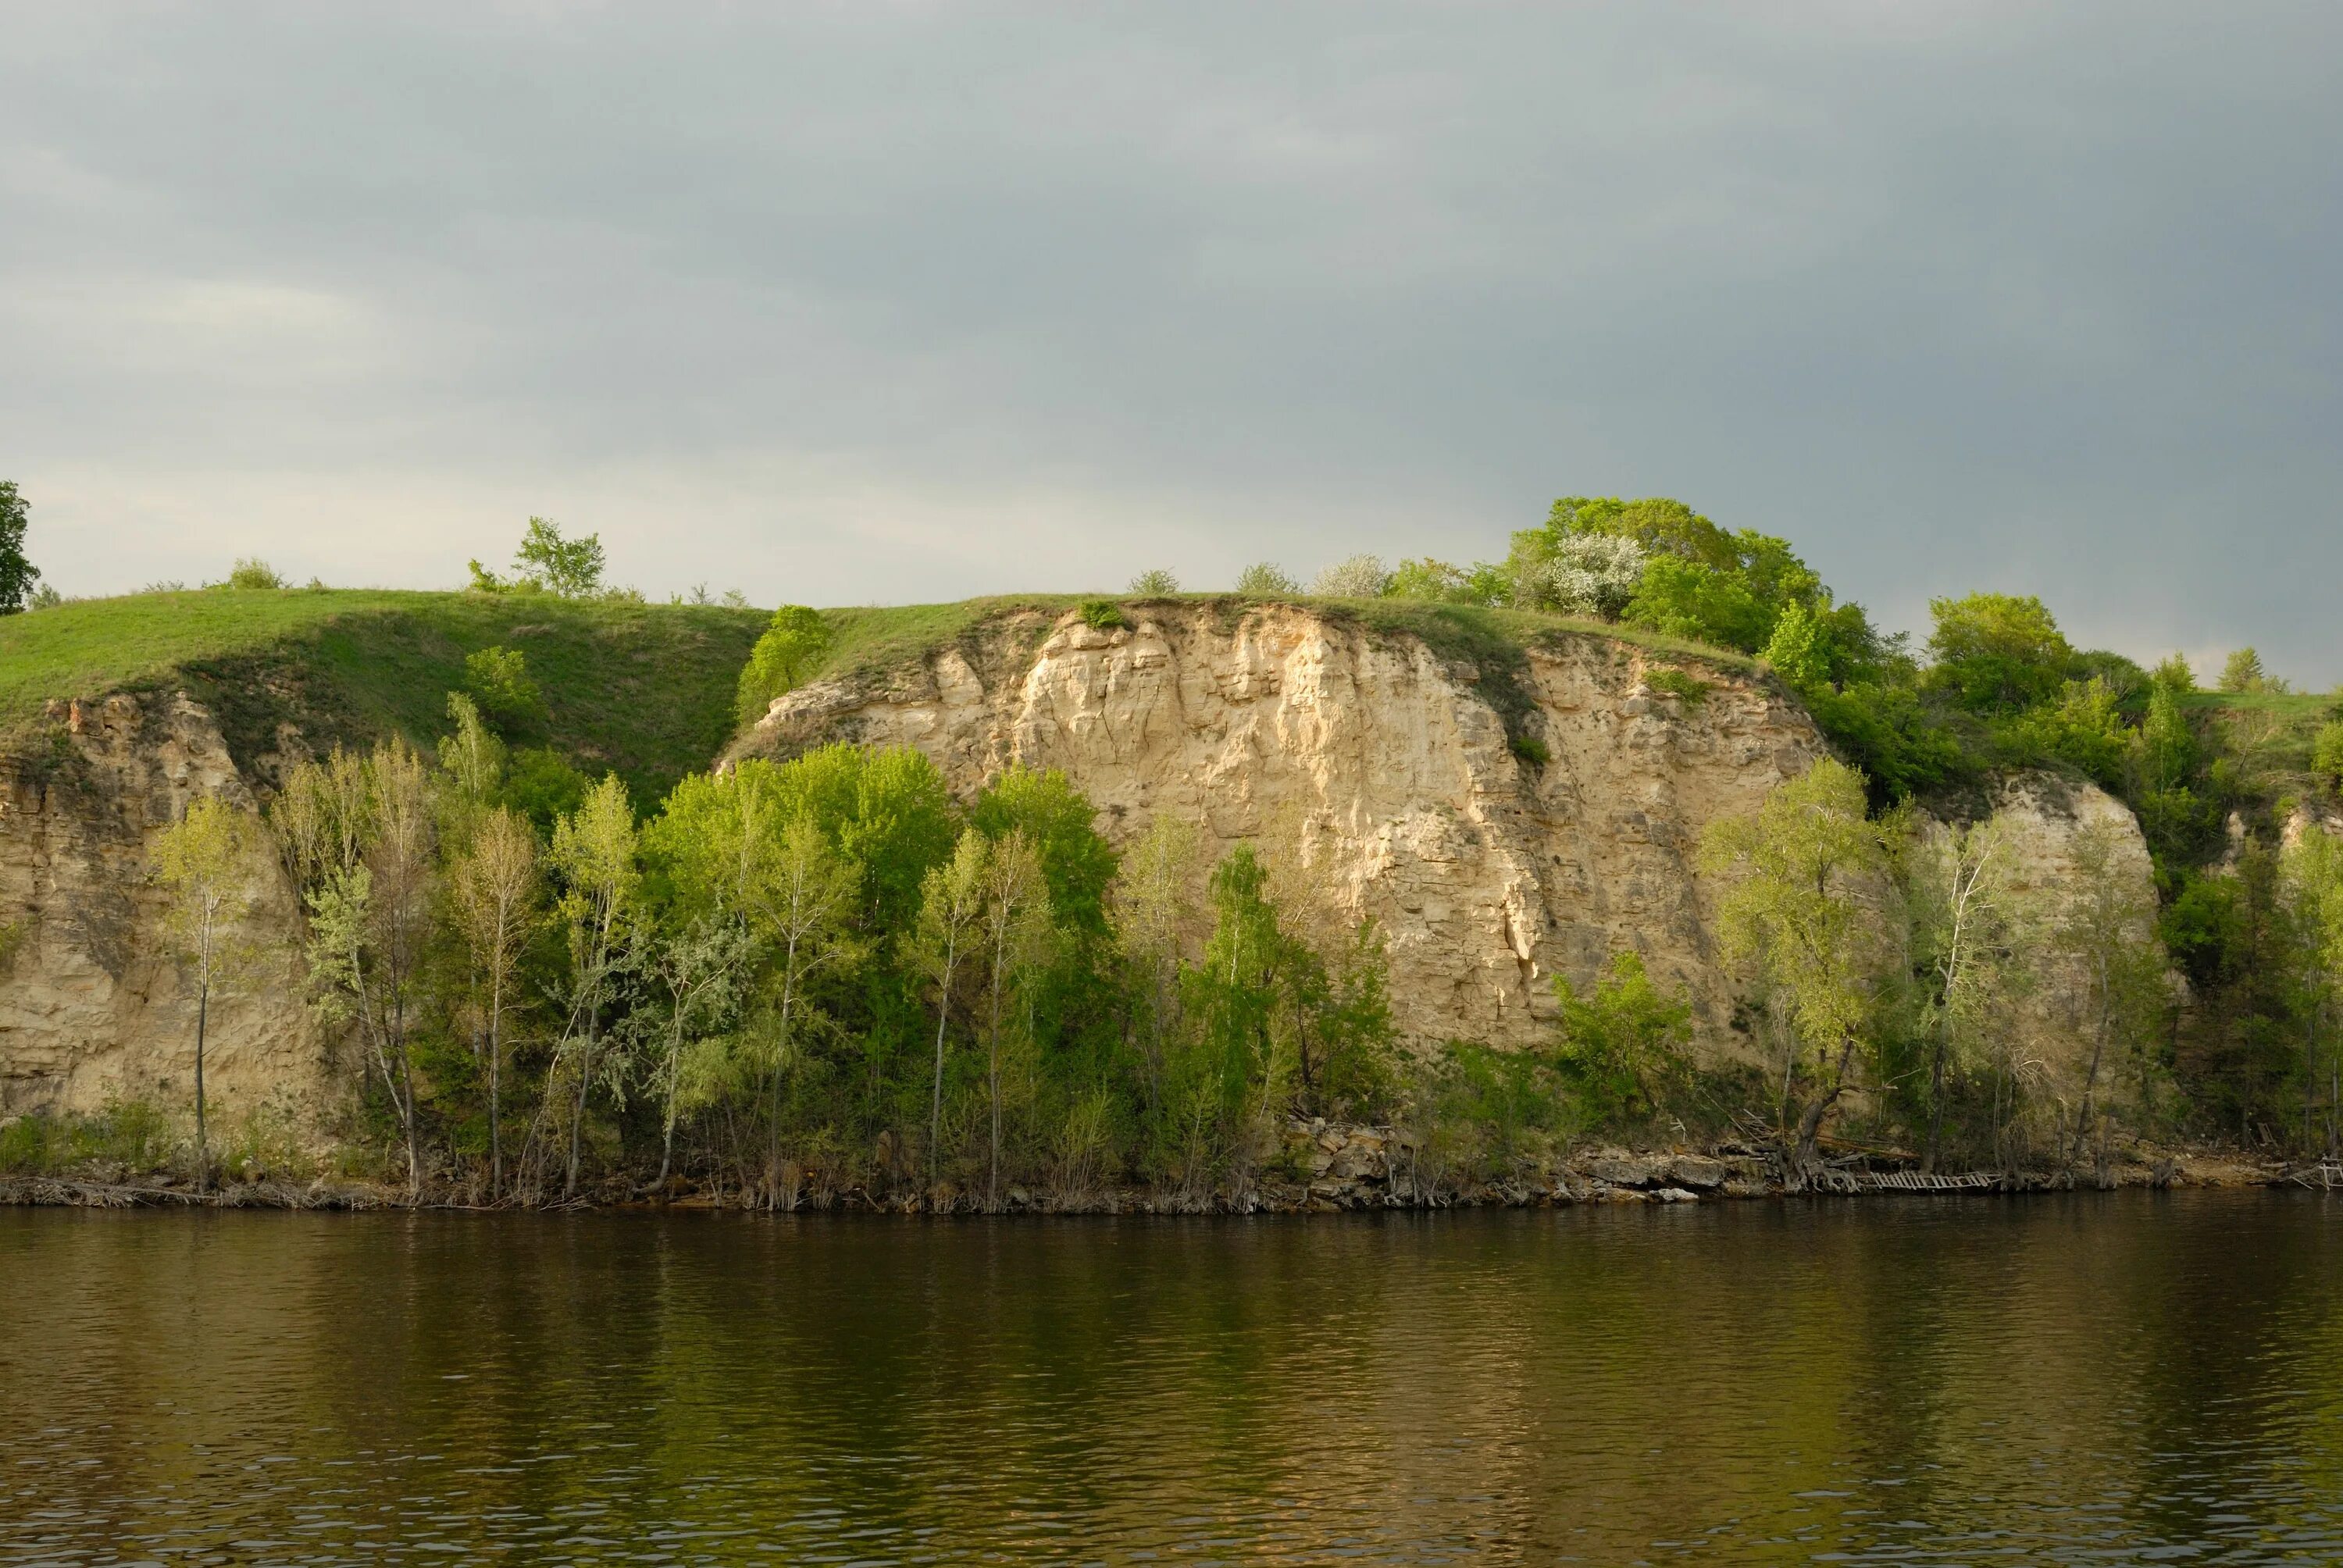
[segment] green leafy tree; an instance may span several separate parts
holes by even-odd
[[[548,716],[541,690],[529,674],[525,654],[520,650],[499,645],[483,648],[466,656],[466,689],[485,714],[508,726],[540,722]]]
[[[1291,597],[1302,593],[1301,584],[1273,563],[1261,562],[1247,567],[1239,574],[1234,591],[1240,595],[1271,598]]]
[[[454,929],[465,950],[474,984],[478,1047],[487,1066],[491,1201],[500,1201],[505,1191],[502,1133],[503,1104],[502,1087],[508,1016],[519,1000],[521,967],[530,939],[543,921],[542,884],[538,839],[526,820],[508,808],[498,807],[481,818],[447,871],[447,886]]]
[[[1825,1121],[1852,1081],[1859,1053],[1873,1042],[1875,1008],[1895,957],[1882,941],[1892,828],[1867,819],[1865,782],[1858,772],[1825,757],[1803,776],[1775,787],[1754,817],[1719,819],[1704,836],[1700,865],[1726,881],[1719,904],[1725,951],[1754,969],[1769,1017],[1776,1021],[1784,1050],[1783,1100],[1785,1120],[1795,1110],[1793,1156],[1799,1177],[1810,1176],[1818,1167],[1817,1140]]]
[[[2269,683],[2256,648],[2249,646],[2236,650],[2228,656],[2217,682],[2218,690],[2228,693],[2249,693],[2263,691]]]
[[[948,1032],[955,982],[977,941],[983,910],[990,846],[980,833],[970,829],[961,837],[950,860],[930,869],[923,880],[916,953],[920,966],[935,988],[936,1025],[927,1153],[929,1191],[932,1201],[938,1179],[942,1131],[942,1096]]]
[[[990,842],[982,881],[982,900],[976,934],[987,969],[987,1081],[990,1114],[988,1205],[998,1209],[1001,1196],[1004,1070],[1009,1053],[1003,1016],[1013,1018],[1014,1003],[1045,960],[1053,932],[1050,916],[1051,890],[1035,842],[1021,829],[1014,829]]]
[[[525,582],[564,598],[589,598],[600,592],[607,561],[597,534],[588,534],[575,539],[566,538],[552,519],[531,516],[515,557],[517,574]]]
[[[496,800],[504,784],[508,758],[507,747],[485,724],[477,703],[463,692],[447,693],[447,711],[455,729],[438,742],[438,759],[441,773],[450,785],[455,799],[471,809],[485,809]]]
[[[1935,626],[1927,648],[1932,660],[1928,680],[1970,710],[1987,714],[2020,712],[2060,691],[2072,671],[2076,654],[2038,598],[1979,592],[1962,598],[1931,599]]]
[[[2343,720],[2334,720],[2323,725],[2315,737],[2312,752],[2312,771],[2330,789],[2343,789]]]
[[[2021,915],[2016,861],[2006,821],[1997,816],[1914,838],[1905,848],[1905,907],[1910,924],[1909,950],[1919,984],[1920,1034],[1925,1042],[1926,1076],[1919,1097],[1926,1123],[1921,1167],[1933,1172],[1942,1158],[1944,1121],[1955,1075],[1970,1064],[1991,1057],[1997,1069],[2006,1061],[2005,1048],[2012,1034],[2011,1003],[2026,980],[2019,936]]]
[[[766,712],[773,699],[797,689],[817,668],[831,646],[833,635],[829,624],[817,611],[804,606],[785,606],[776,611],[766,631],[760,636],[739,680],[738,716],[743,724],[752,723]]]
[[[2285,894],[2304,944],[2307,1002],[2310,1021],[2309,1051],[2305,1065],[2305,1142],[2311,1143],[2314,1108],[2323,1109],[2323,1151],[2330,1161],[2343,1151],[2343,1127],[2338,1127],[2338,1115],[2343,1113],[2343,1039],[2338,1039],[2338,1020],[2343,1018],[2343,839],[2316,829],[2304,834],[2283,856]]]
[[[179,819],[158,837],[152,853],[153,878],[170,900],[166,932],[176,955],[194,978],[198,1001],[194,1061],[198,1191],[208,1190],[209,1171],[205,1073],[208,1008],[214,993],[241,982],[254,963],[257,950],[237,936],[236,923],[253,885],[256,821],[216,795],[193,799]]]
[[[29,519],[29,507],[14,481],[0,481],[0,615],[17,613],[26,608],[41,574],[30,562],[24,548]]]
[[[2149,1041],[2159,1020],[2169,1005],[2166,957],[2157,936],[2155,897],[2127,854],[2123,833],[2106,819],[2094,819],[2075,837],[2069,872],[2050,927],[2050,949],[2079,980],[2065,999],[2091,1050],[2075,1117],[2069,1161],[2087,1152],[2103,1161],[2101,1080],[2114,1073],[2113,1055],[2128,1058],[2142,1106],[2150,1103],[2153,1065]]]
[[[435,826],[427,769],[411,748],[396,739],[385,742],[360,763],[338,752],[326,767],[288,785],[287,799],[307,803],[288,809],[286,820],[307,847],[296,851],[307,874],[309,917],[308,961],[319,1012],[329,1020],[352,1023],[399,1121],[406,1150],[409,1201],[420,1201],[423,1167],[414,1043],[424,1013],[427,960],[434,931]]]
[[[1059,769],[1033,770],[1016,764],[995,779],[976,799],[968,815],[970,825],[995,841],[1021,832],[1031,845],[1044,875],[1054,923],[1081,937],[1102,937],[1107,931],[1106,898],[1117,870],[1116,852],[1094,827],[1095,809]]]
[[[1686,994],[1667,995],[1653,983],[1638,953],[1623,950],[1590,994],[1582,996],[1563,975],[1556,975],[1553,987],[1560,1008],[1555,1058],[1558,1072],[1597,1121],[1655,1116],[1691,1085],[1691,1061],[1684,1050],[1691,1036],[1691,1006]]]
[[[673,1163],[675,1135],[680,1116],[696,1095],[689,1093],[693,1048],[712,1036],[735,1010],[751,943],[747,933],[737,920],[694,919],[679,930],[656,932],[649,940],[645,968],[663,1011],[647,1020],[639,1015],[629,1021],[649,1023],[659,1047],[651,1080],[661,1104],[661,1157],[653,1190],[664,1190]]]
[[[236,589],[283,590],[290,585],[264,560],[256,557],[239,558],[234,564],[227,580],[227,587]]]
[[[1172,597],[1180,591],[1179,578],[1169,569],[1158,568],[1141,571],[1131,579],[1127,591],[1135,598],[1146,598]]]
[[[583,1128],[590,1095],[608,1045],[609,1015],[622,973],[633,962],[639,879],[637,829],[624,785],[611,774],[591,789],[576,811],[556,822],[549,859],[561,885],[555,910],[566,931],[569,970],[566,1020],[555,1062],[572,1081],[564,1199],[575,1197],[580,1167]]]
[[[1140,1024],[1138,1032],[1145,1112],[1151,1118],[1161,1118],[1166,1067],[1185,1024],[1182,993],[1182,958],[1202,939],[1202,920],[1197,896],[1202,858],[1199,833],[1193,825],[1168,812],[1158,812],[1123,859],[1112,891],[1112,918]]]

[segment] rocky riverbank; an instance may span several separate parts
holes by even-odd
[[[1201,1191],[1165,1186],[1106,1185],[1071,1191],[1017,1183],[1003,1188],[999,1211],[1049,1214],[1323,1213],[1490,1207],[1529,1208],[1593,1204],[1681,1203],[1774,1198],[2296,1185],[2343,1187],[2343,1167],[2302,1167],[2206,1148],[2135,1149],[2099,1170],[1921,1172],[1909,1159],[1855,1152],[1829,1159],[1820,1178],[1792,1181],[1777,1154],[1751,1145],[1729,1144],[1700,1149],[1583,1148],[1544,1169],[1522,1171],[1496,1181],[1459,1177],[1404,1130],[1299,1121],[1288,1125],[1279,1159],[1243,1187]],[[342,1181],[287,1181],[246,1171],[200,1193],[184,1175],[100,1165],[40,1174],[0,1176],[0,1203],[93,1207],[208,1207],[356,1211],[407,1207],[408,1194],[401,1184]],[[636,1179],[613,1177],[588,1187],[575,1200],[499,1205],[547,1209],[664,1209],[707,1211],[758,1211],[977,1213],[995,1208],[980,1190],[946,1182],[935,1193],[823,1183],[808,1173],[778,1206],[759,1191],[676,1175],[659,1189]],[[483,1209],[478,1193],[435,1183],[421,1206],[444,1209]]]

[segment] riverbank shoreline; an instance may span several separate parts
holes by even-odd
[[[200,1193],[185,1179],[105,1180],[89,1173],[0,1175],[0,1205],[21,1207],[263,1209],[289,1211],[594,1211],[927,1215],[1139,1216],[1353,1213],[1743,1201],[1770,1199],[2013,1194],[2132,1189],[2343,1187],[2343,1166],[2291,1164],[2212,1149],[2158,1151],[2098,1170],[1930,1172],[1856,1158],[1831,1161],[1817,1178],[1791,1182],[1763,1152],[1729,1147],[1702,1151],[1589,1151],[1540,1175],[1476,1183],[1419,1183],[1406,1171],[1336,1172],[1332,1160],[1309,1181],[1259,1180],[1242,1191],[1196,1194],[1159,1187],[1116,1187],[1071,1193],[1011,1184],[996,1204],[980,1191],[949,1186],[932,1201],[918,1191],[878,1195],[860,1187],[801,1191],[793,1202],[769,1203],[762,1193],[671,1178],[664,1191],[614,1178],[570,1198],[487,1203],[458,1189],[430,1188],[416,1201],[400,1183],[229,1180]]]

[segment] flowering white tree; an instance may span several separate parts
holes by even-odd
[[[1519,608],[1615,618],[1637,592],[1647,558],[1644,547],[1632,538],[1598,534],[1579,534],[1567,537],[1523,566],[1516,584],[1515,603]]]

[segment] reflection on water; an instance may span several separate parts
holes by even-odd
[[[2332,1561],[2343,1556],[2343,1211],[2314,1195],[2123,1194],[1306,1220],[1091,1221],[0,1211],[0,1563],[222,1560],[243,1563],[1124,1561],[2103,1563]]]

